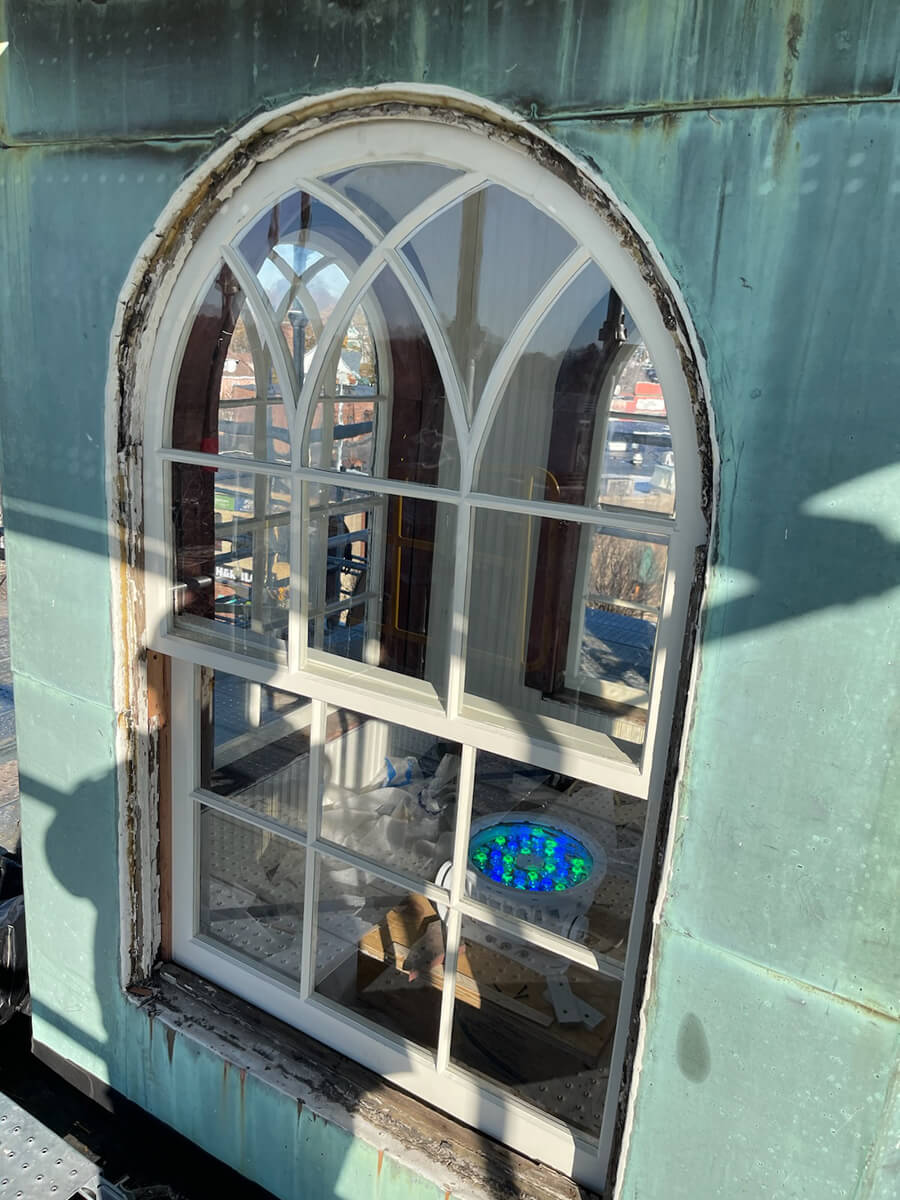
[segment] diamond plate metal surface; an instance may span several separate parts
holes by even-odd
[[[85,1194],[92,1196],[99,1193],[99,1168],[7,1097],[0,1092],[0,1200],[70,1200],[73,1196]]]

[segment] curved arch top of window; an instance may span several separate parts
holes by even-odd
[[[453,489],[460,484],[459,449],[445,381],[435,350],[415,302],[391,267],[383,265],[352,311],[334,330],[325,368],[311,397],[301,449],[301,465]]]
[[[436,164],[384,163],[349,169],[325,180],[336,200],[345,199],[357,224],[308,191],[292,191],[255,219],[232,247],[222,248],[226,260],[199,309],[186,344],[176,391],[172,447],[283,462],[286,443],[300,444],[299,465],[454,488],[460,484],[457,422],[463,409],[475,491],[592,506],[609,504],[672,515],[674,508],[674,453],[663,393],[651,357],[619,294],[559,222],[501,184],[459,187],[460,172]],[[279,431],[278,450],[248,413],[256,406]],[[249,375],[246,354],[249,330],[256,350]]]
[[[360,143],[328,134],[338,150],[265,163],[259,195],[247,184],[237,220],[223,209],[203,234],[206,280],[195,288],[171,393],[166,491],[172,506],[170,572],[175,630],[247,656],[313,672],[340,658],[423,682],[451,715],[511,722],[551,741],[571,727],[612,734],[634,762],[646,748],[667,627],[677,628],[686,597],[670,580],[699,529],[699,492],[693,424],[678,356],[639,269],[603,219],[560,180],[506,147],[502,171],[477,139],[444,129],[401,155],[398,128],[375,123],[386,157],[354,162]]]

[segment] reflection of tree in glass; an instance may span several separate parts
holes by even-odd
[[[348,327],[342,343],[342,355],[343,365],[357,378],[349,380],[350,386],[361,385],[374,389],[377,385],[377,369],[375,348],[370,326],[364,310],[360,307],[356,311]]]
[[[658,607],[661,602],[662,588],[666,562],[666,551],[664,545],[599,534],[595,540],[591,556],[590,590],[593,596],[634,602],[647,607]]]
[[[249,356],[251,352],[250,345],[245,324],[242,316],[236,323],[233,333],[231,337],[229,349],[232,356],[245,355]]]

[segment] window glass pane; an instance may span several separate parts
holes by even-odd
[[[302,383],[324,325],[355,271],[371,250],[369,242],[356,228],[326,205],[303,192],[291,193],[258,218],[239,240],[238,248],[259,280],[272,308],[276,324],[280,326],[293,363],[298,385]]]
[[[440,694],[445,689],[456,512],[451,506],[421,499],[361,493],[358,489],[307,486],[309,575],[308,598],[308,635],[311,648],[428,681]]]
[[[318,865],[316,951],[316,992],[391,1033],[433,1050],[437,1046],[444,947],[443,925],[432,902],[419,894],[384,882],[372,874],[326,855],[316,854]]]
[[[309,466],[371,475],[374,471],[377,432],[383,415],[382,397],[373,396],[362,399],[321,399],[315,402],[309,442]]]
[[[311,706],[308,698],[291,694],[223,672],[203,670],[201,692],[200,786],[296,830],[306,830],[307,810]]]
[[[477,755],[470,838],[467,859],[466,894],[497,910],[579,943],[620,963],[624,960],[647,803],[611,790],[547,771],[535,765],[480,751]]]
[[[325,370],[304,448],[303,461],[308,465],[343,471],[356,470],[378,477],[455,488],[459,480],[459,451],[442,375],[424,327],[402,286],[391,271],[383,268],[344,329]],[[344,444],[349,440],[360,439],[357,446]]]
[[[603,438],[603,452],[598,485],[589,497],[588,503],[617,505],[670,514],[675,510],[675,468],[672,440],[662,388],[646,346],[640,341],[635,347],[628,346],[617,376]]]
[[[291,463],[290,433],[280,383],[267,351],[262,345],[247,308],[235,327],[230,346],[231,355],[226,359],[219,404],[218,453],[232,457],[243,457],[272,462]]]
[[[249,960],[270,973],[297,984],[299,980],[305,869],[305,849],[283,838],[255,828],[201,805],[200,814],[199,934],[209,937],[236,955]]]
[[[519,360],[502,396],[480,464],[477,485],[479,491],[536,499],[582,504],[587,503],[587,486],[594,430],[611,360],[618,354],[622,307],[603,272],[592,263],[577,276],[541,321]],[[601,343],[598,336],[610,317],[609,337]]]
[[[334,387],[334,395],[351,397],[358,396],[367,397],[377,394],[378,386],[377,353],[374,336],[365,307],[360,306],[355,310],[342,340]]]
[[[304,379],[325,320],[347,283],[349,267],[336,262],[321,251],[287,243],[280,243],[274,246],[260,268],[258,277],[280,327],[300,382]]]
[[[465,386],[470,415],[477,409],[485,382],[498,353],[522,314],[552,273],[575,247],[573,239],[551,218],[508,189],[494,183],[458,203],[429,222],[404,245],[403,252],[430,292],[455,354],[460,376]]]
[[[369,474],[382,472],[384,449],[378,446],[378,436],[389,413],[384,404],[389,398],[379,394],[378,352],[366,309],[361,305],[355,311],[345,332],[333,366],[336,374],[332,380],[330,370],[321,397],[314,402],[307,454],[309,466]],[[376,465],[376,449],[381,451]]]
[[[277,277],[285,275],[279,264],[264,265],[273,250],[284,256],[287,248],[297,248],[299,254],[287,265],[300,275],[322,257],[355,269],[371,249],[368,240],[351,224],[322,202],[302,191],[293,191],[257,218],[237,242],[239,251],[258,275],[274,305],[282,303],[287,290]]]
[[[234,457],[286,463],[290,461],[290,438],[281,388],[246,301],[229,268],[223,265],[218,271],[195,318],[184,351],[176,384],[172,429],[172,444],[175,448]]]
[[[605,503],[671,514],[674,510],[674,458],[664,399],[652,362],[627,311],[601,271],[592,263],[576,277],[538,326],[512,374],[501,399],[478,466],[475,488],[486,493],[596,507]]]
[[[466,693],[492,702],[498,713],[534,726],[535,736],[546,737],[539,720],[547,716],[607,733],[625,743],[642,743],[645,732],[653,651],[666,567],[666,547],[662,542],[635,535],[630,538],[575,523],[481,509],[475,515],[466,665]]]
[[[460,174],[458,170],[432,163],[392,162],[367,164],[327,177],[326,182],[377,224],[386,233],[403,217],[435,191]]]
[[[172,509],[174,530],[175,568],[173,603],[177,629],[241,652],[270,658],[285,652],[288,620],[290,483],[283,478],[219,468],[172,464]]]
[[[451,1060],[591,1136],[599,1135],[620,992],[620,984],[465,916],[459,960],[451,1046]]]
[[[316,251],[305,253],[297,246],[276,246],[267,261],[268,272],[274,276],[273,268],[277,268],[285,282],[280,297],[271,301],[280,322],[281,332],[289,351],[298,385],[303,385],[321,333],[326,315],[346,285],[347,273],[343,268]]]
[[[460,748],[425,733],[340,709],[332,709],[328,715],[326,744],[323,751],[322,808],[322,836],[359,853],[396,872],[432,882],[452,856]]]

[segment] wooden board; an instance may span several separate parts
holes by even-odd
[[[457,968],[456,991],[457,1000],[475,1010],[491,1005],[503,1009],[509,1016],[526,1022],[548,1042],[591,1063],[595,1061],[614,1032],[618,1003],[618,984],[576,966],[569,967],[568,978],[577,996],[604,1014],[604,1019],[592,1029],[574,1024],[559,1027],[544,974],[496,949],[465,939],[461,944]],[[434,905],[424,897],[412,894],[405,903],[389,911],[380,925],[360,939],[357,989],[379,1005],[388,994],[403,1007],[406,999],[420,994],[423,985],[439,992],[443,991],[442,926]],[[416,957],[416,970],[409,969],[408,960]]]

